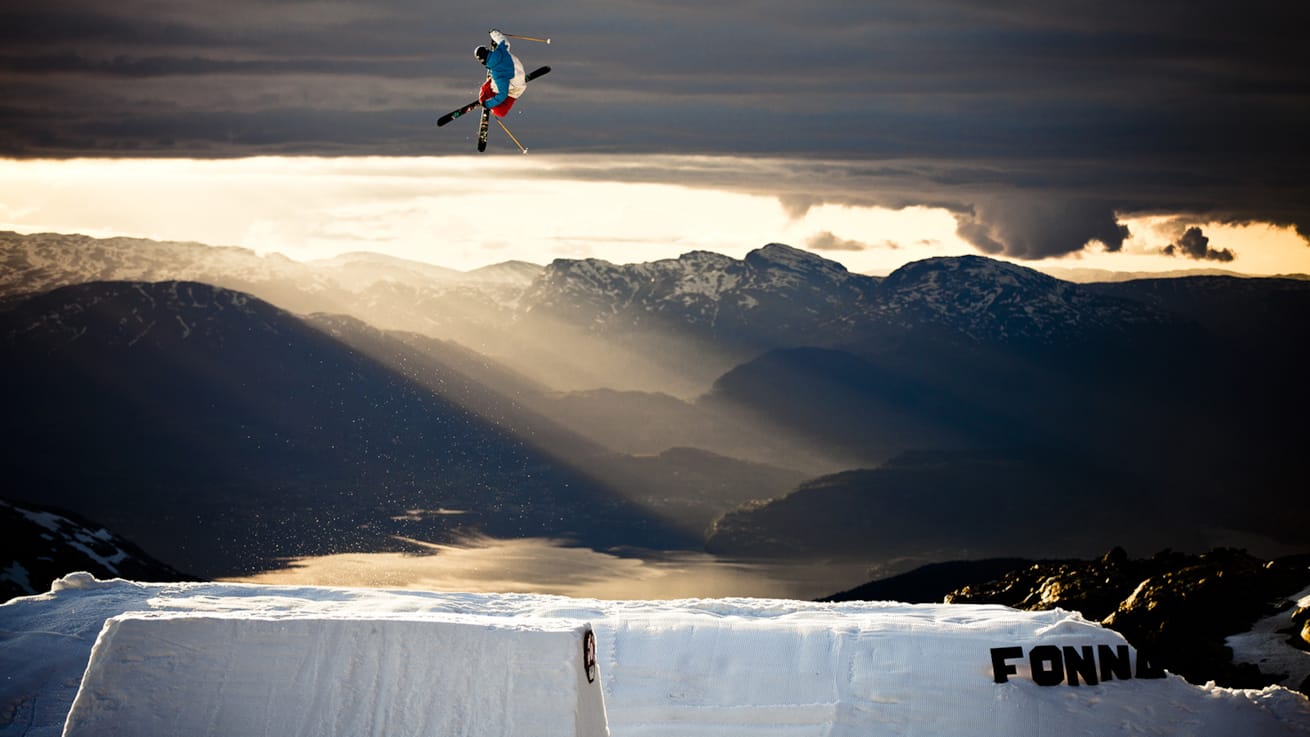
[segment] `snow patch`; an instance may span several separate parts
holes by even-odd
[[[91,560],[99,564],[113,574],[119,574],[118,565],[129,558],[128,553],[115,546],[113,555],[106,557],[96,552],[91,546],[96,544],[97,540],[106,541],[106,539],[97,535],[90,534],[82,529],[74,533],[73,538],[67,541],[67,545],[77,550]]]
[[[1280,683],[1290,688],[1295,688],[1310,679],[1310,653],[1292,645],[1290,640],[1297,635],[1289,635],[1287,630],[1295,627],[1291,615],[1295,609],[1310,607],[1310,587],[1294,595],[1287,606],[1278,612],[1255,623],[1250,631],[1225,638],[1225,644],[1233,650],[1233,662],[1255,664],[1265,674],[1286,674]]]
[[[16,507],[13,507],[18,511],[27,519],[37,525],[53,532],[59,532],[61,529],[61,523],[65,522],[64,518],[52,513],[44,512],[36,512]]]

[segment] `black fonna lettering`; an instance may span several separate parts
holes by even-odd
[[[1008,676],[1017,674],[1017,667],[1005,661],[1021,659],[1023,655],[1023,648],[1015,646],[990,649],[994,676],[994,682],[999,684],[1008,682]]]
[[[1129,647],[1125,645],[1117,645],[1112,650],[1111,646],[1102,644],[1097,646],[1097,656],[1100,668],[1100,677],[1102,681],[1117,680],[1127,680],[1133,678],[1129,656]],[[1139,653],[1139,663],[1142,657]]]
[[[1029,654],[1029,659],[1032,675],[1032,680],[1040,686],[1052,686],[1057,685],[1064,681],[1064,675],[1063,658],[1059,647],[1052,645],[1033,647]]]
[[[1163,668],[1155,664],[1148,655],[1139,650],[1137,661],[1137,668],[1134,676],[1139,679],[1158,679],[1165,678],[1167,674]]]
[[[1135,671],[1132,666],[1131,651],[1128,645],[1121,644],[1113,645],[1099,644],[1075,646],[1038,645],[1032,648],[1026,654],[1032,681],[1041,686],[1053,686],[1065,683],[1071,686],[1094,685],[1114,680],[1166,678],[1166,672],[1141,651],[1137,653]],[[1024,648],[1016,646],[990,648],[994,683],[1005,684],[1018,673],[1018,665],[1025,657]]]
[[[1095,685],[1099,684],[1093,647],[1088,645],[1077,648],[1071,646],[1066,646],[1062,649],[1065,665],[1065,672],[1068,684],[1072,686],[1080,685],[1080,678],[1089,685]]]

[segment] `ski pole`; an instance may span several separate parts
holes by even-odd
[[[522,154],[527,154],[528,149],[525,147],[518,141],[499,117],[495,117],[495,120],[511,139],[520,150]]]
[[[552,42],[550,37],[543,38],[523,35],[508,33],[503,33],[504,36],[517,39],[538,42],[549,44]]]

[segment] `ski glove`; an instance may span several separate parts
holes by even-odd
[[[503,33],[497,29],[492,29],[489,33],[490,37],[494,44],[500,45],[505,41],[505,37]]]

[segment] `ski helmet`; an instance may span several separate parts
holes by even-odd
[[[478,61],[484,65],[486,64],[490,51],[486,46],[480,45],[475,50],[474,54]]]

